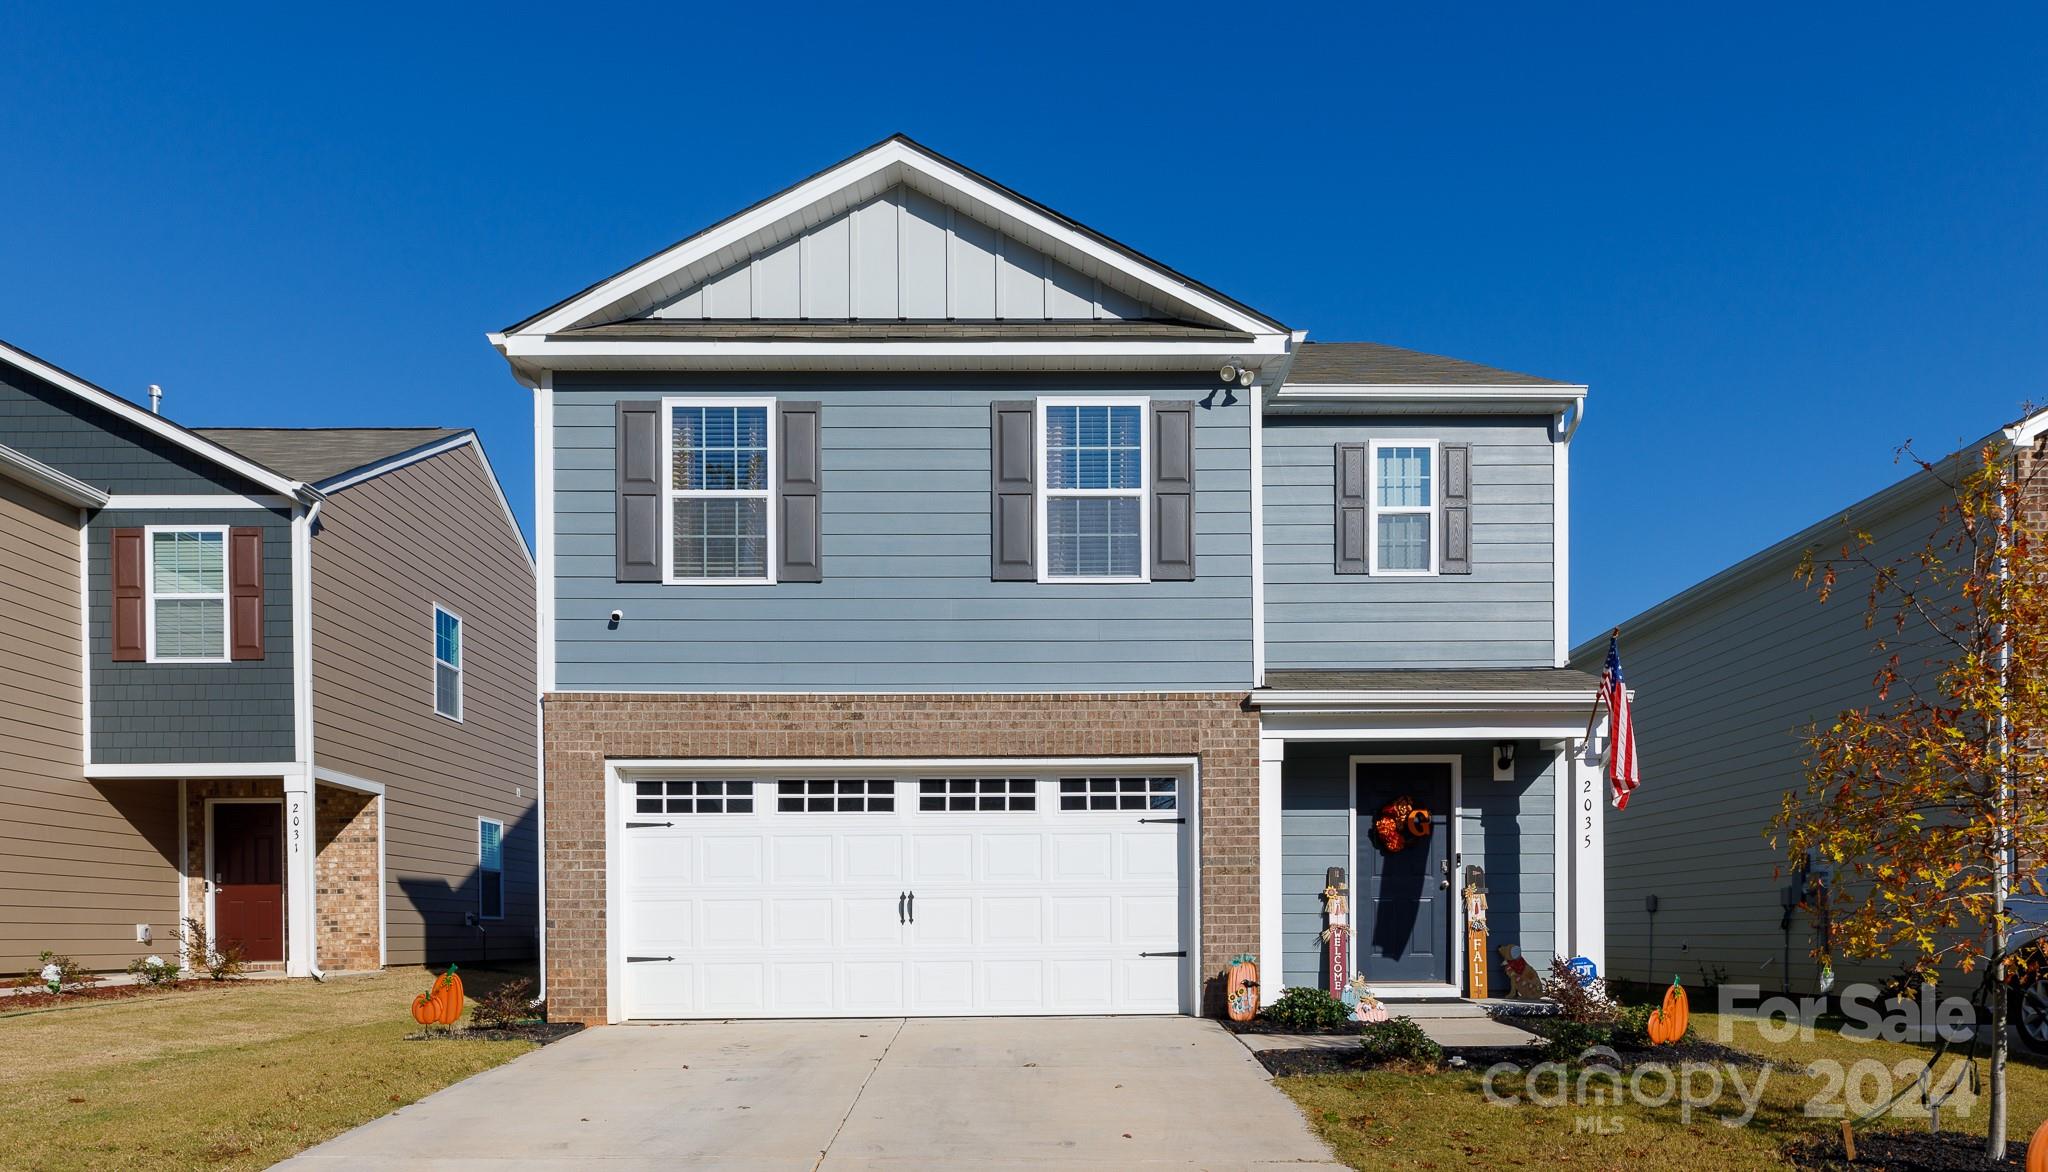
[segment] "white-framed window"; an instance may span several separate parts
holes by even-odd
[[[1438,503],[1439,445],[1436,440],[1374,440],[1369,443],[1371,529],[1368,542],[1370,575],[1427,576],[1436,574],[1440,544]]]
[[[224,663],[229,660],[227,526],[150,526],[145,528],[147,658],[148,662]]]
[[[1148,402],[1141,398],[1043,398],[1038,400],[1040,449],[1039,540],[1040,582],[1104,583],[1148,581],[1149,513],[1147,499]]]
[[[773,584],[776,401],[769,398],[690,398],[664,399],[665,464],[668,478],[664,501],[665,581],[670,584]]]
[[[478,818],[478,834],[480,893],[479,918],[483,920],[500,920],[504,918],[503,863],[503,847],[504,825],[502,821],[486,818]]]
[[[434,708],[438,715],[460,722],[463,718],[463,622],[460,616],[437,604],[433,607],[434,675]]]

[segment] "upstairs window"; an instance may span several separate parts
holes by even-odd
[[[771,499],[774,474],[772,447],[773,402],[769,400],[696,399],[668,401],[669,485],[669,561],[667,579],[672,583],[772,583],[769,555],[773,525]]]
[[[1371,492],[1371,573],[1389,575],[1432,575],[1437,569],[1438,522],[1436,472],[1437,446],[1434,441],[1374,441],[1370,451],[1373,482]]]
[[[461,617],[437,605],[434,609],[434,652],[435,664],[434,701],[436,714],[461,722],[463,716],[462,688],[463,672],[463,634]]]
[[[1146,528],[1145,403],[1141,400],[1041,400],[1044,464],[1042,577],[1046,580],[1093,582],[1143,581],[1145,577]]]
[[[228,594],[225,527],[181,528],[147,528],[147,585],[148,658],[152,661],[223,662],[228,661]]]
[[[480,919],[497,920],[504,918],[503,889],[503,823],[496,820],[479,818]]]

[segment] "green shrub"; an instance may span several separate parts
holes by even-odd
[[[239,943],[230,943],[224,950],[210,947],[204,922],[195,917],[186,917],[183,922],[183,929],[178,939],[184,968],[195,973],[203,972],[212,980],[217,982],[240,978],[246,973],[247,961]]]
[[[1576,1064],[1586,1052],[1595,1047],[1612,1046],[1615,1027],[1610,1024],[1593,1024],[1554,1018],[1545,1031],[1546,1042],[1544,1048],[1545,1058],[1551,1061],[1569,1064]]]
[[[1363,1050],[1369,1060],[1379,1063],[1409,1063],[1426,1067],[1436,1067],[1443,1059],[1443,1050],[1410,1017],[1398,1016],[1385,1021],[1365,1023],[1361,1029]]]
[[[45,986],[52,992],[59,992],[65,987],[91,986],[99,980],[98,975],[88,971],[72,957],[46,949],[41,951],[35,965],[25,976],[24,984]]]
[[[1610,1044],[1617,1048],[1644,1048],[1650,1045],[1647,1033],[1647,1021],[1653,1007],[1642,1005],[1620,1006],[1617,1018],[1612,1028]]]
[[[1305,987],[1295,987],[1285,990],[1277,1000],[1262,1012],[1274,1025],[1293,1030],[1334,1030],[1344,1028],[1349,1021],[1350,1008],[1320,989]]]
[[[131,961],[126,970],[138,983],[153,986],[167,985],[178,980],[181,975],[180,965],[173,961],[168,961],[160,956],[152,956]]]

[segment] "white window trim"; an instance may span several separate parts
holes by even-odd
[[[663,582],[667,585],[714,586],[775,585],[778,543],[779,419],[778,401],[772,397],[679,396],[662,399],[661,509]],[[679,490],[673,487],[674,428],[673,413],[676,407],[757,407],[766,409],[767,467],[764,490]],[[709,499],[763,499],[766,503],[766,551],[763,575],[754,577],[678,577],[674,570],[674,547],[673,506],[678,497]]]
[[[504,878],[505,874],[506,830],[505,823],[499,819],[479,816],[477,830],[479,891],[478,920],[486,922],[497,922],[505,919],[506,895]],[[484,875],[481,834],[482,828],[486,824],[497,826],[500,854],[499,881],[500,909],[498,915],[485,915],[483,911],[484,901]]]
[[[432,665],[430,684],[433,696],[433,708],[435,715],[459,724],[464,722],[466,661],[467,651],[466,621],[462,615],[446,606],[435,602],[432,607],[433,617],[430,623],[429,640]],[[438,682],[439,669],[446,661],[441,660],[438,651],[438,631],[439,617],[444,614],[453,618],[457,625],[457,662],[447,665],[454,669],[456,677],[454,714],[440,710]]]
[[[1143,397],[1049,396],[1037,398],[1034,433],[1036,561],[1041,585],[1141,584],[1150,582],[1152,464],[1150,399]],[[1140,486],[1136,489],[1050,489],[1047,465],[1047,409],[1066,406],[1137,407],[1139,411]],[[1060,497],[1093,497],[1122,498],[1135,496],[1139,503],[1139,573],[1131,576],[1058,576],[1051,574],[1049,561],[1048,500],[1054,493]]]
[[[230,527],[225,525],[174,525],[146,526],[144,530],[144,588],[146,643],[146,662],[152,664],[224,664],[230,662],[232,631]],[[156,588],[154,572],[154,537],[160,533],[219,533],[222,562],[221,590],[217,592],[197,593],[180,592],[160,594]],[[169,600],[190,599],[219,599],[222,607],[222,633],[220,655],[202,657],[160,656],[157,651],[157,628],[156,603],[160,598]]]
[[[1441,557],[1441,440],[1417,439],[1373,439],[1368,443],[1368,576],[1405,577],[1434,577],[1440,575]],[[1384,448],[1419,448],[1430,450],[1429,503],[1425,506],[1381,506],[1380,493],[1378,454]],[[1422,570],[1382,569],[1379,563],[1378,521],[1383,513],[1389,515],[1407,515],[1426,514],[1429,520],[1429,566]]]

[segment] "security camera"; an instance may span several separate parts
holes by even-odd
[[[623,621],[623,611],[620,609],[615,609],[610,612],[609,618],[609,622],[615,625]]]

